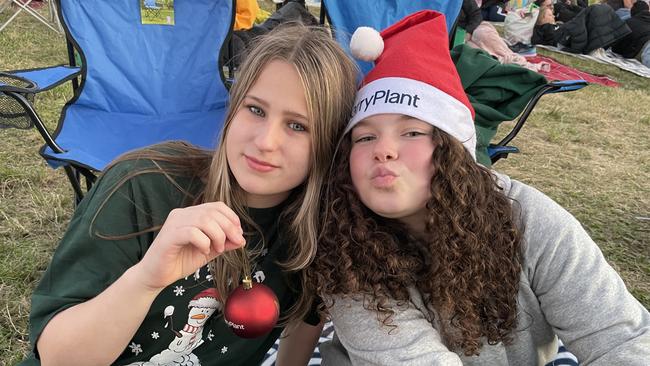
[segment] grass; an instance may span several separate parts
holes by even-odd
[[[31,292],[51,258],[52,253],[66,226],[73,208],[71,191],[62,172],[49,169],[37,153],[42,141],[36,130],[0,130],[0,240],[0,365],[14,365],[22,359],[28,347],[28,318]],[[67,63],[64,38],[25,14],[20,14],[0,35],[0,70],[22,69]],[[66,85],[46,92],[36,98],[36,108],[49,127],[55,127],[61,107],[72,95],[70,86]]]
[[[543,97],[514,143],[522,152],[497,163],[495,168],[535,187],[549,195],[579,219],[602,250],[609,263],[619,272],[632,293],[646,308],[650,308],[650,138],[650,81],[610,66],[541,51],[561,62],[595,74],[607,74],[621,83],[621,88],[610,88],[592,85],[578,92]],[[25,131],[0,129],[0,253],[0,365],[14,365],[22,359],[28,347],[29,298],[64,231],[73,209],[72,192],[62,171],[49,169],[37,154],[42,141],[36,130]],[[23,69],[67,62],[64,39],[26,15],[20,15],[0,36],[0,70]],[[62,106],[71,95],[71,88],[67,84],[37,96],[36,108],[50,128],[54,128]],[[502,135],[512,125],[505,123],[501,129]],[[270,0],[262,5],[272,11]]]

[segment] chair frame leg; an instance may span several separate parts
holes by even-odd
[[[64,168],[66,174],[72,186],[75,196],[75,208],[79,204],[84,195],[80,185],[80,181],[78,175],[76,171],[73,167],[69,165],[65,165]]]
[[[27,0],[24,4],[16,0],[11,0],[10,3],[16,4],[19,8],[0,28],[0,32],[4,29],[23,11],[24,11],[36,18],[39,21],[57,33],[61,34],[61,30],[57,29],[51,25],[49,21],[44,17],[34,10],[29,7],[29,4],[34,0]]]
[[[51,135],[27,98],[20,93],[4,91],[4,93],[14,98],[24,109],[45,141],[46,145],[56,153],[63,153],[66,151],[59,146]],[[63,167],[68,178],[72,186],[75,196],[75,203],[78,204],[84,196],[83,190],[81,185],[82,174],[86,181],[86,189],[89,190],[96,179],[96,176],[88,169],[81,167],[73,166],[70,164],[65,164]]]

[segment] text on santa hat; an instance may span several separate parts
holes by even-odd
[[[404,104],[418,108],[417,103],[421,98],[416,94],[393,92],[389,89],[387,90],[378,90],[372,95],[361,100],[354,106],[353,115],[359,112],[365,112],[370,106],[378,103],[389,104]]]
[[[244,330],[244,325],[240,324],[236,324],[226,319],[224,319],[227,325],[230,327],[235,329],[239,329]]]

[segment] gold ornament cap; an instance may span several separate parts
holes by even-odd
[[[252,287],[252,280],[250,276],[245,276],[242,282],[244,290],[250,290]]]

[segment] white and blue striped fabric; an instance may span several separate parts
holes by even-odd
[[[559,348],[558,353],[553,361],[547,364],[546,366],[578,366],[579,364],[578,360],[575,355],[569,352],[563,344],[561,340],[559,342]]]
[[[559,350],[554,360],[546,364],[546,366],[580,366],[577,358],[566,349],[561,341],[559,341]],[[271,349],[267,353],[265,358],[261,366],[275,366],[279,344],[279,340],[277,340]],[[332,323],[328,321],[325,325],[320,338],[319,339],[319,345],[324,342],[332,340],[334,332],[334,328]],[[319,348],[317,345],[308,364],[309,366],[320,365],[322,360]]]
[[[265,359],[261,365],[262,366],[275,366],[275,361],[277,357],[277,353],[279,345],[279,340],[277,340],[271,349],[267,353]],[[319,339],[319,345],[327,341],[332,340],[334,333],[334,328],[332,323],[328,321],[325,325]],[[321,365],[321,356],[320,351],[318,345],[317,345],[311,358],[308,364],[310,366],[317,365]]]

